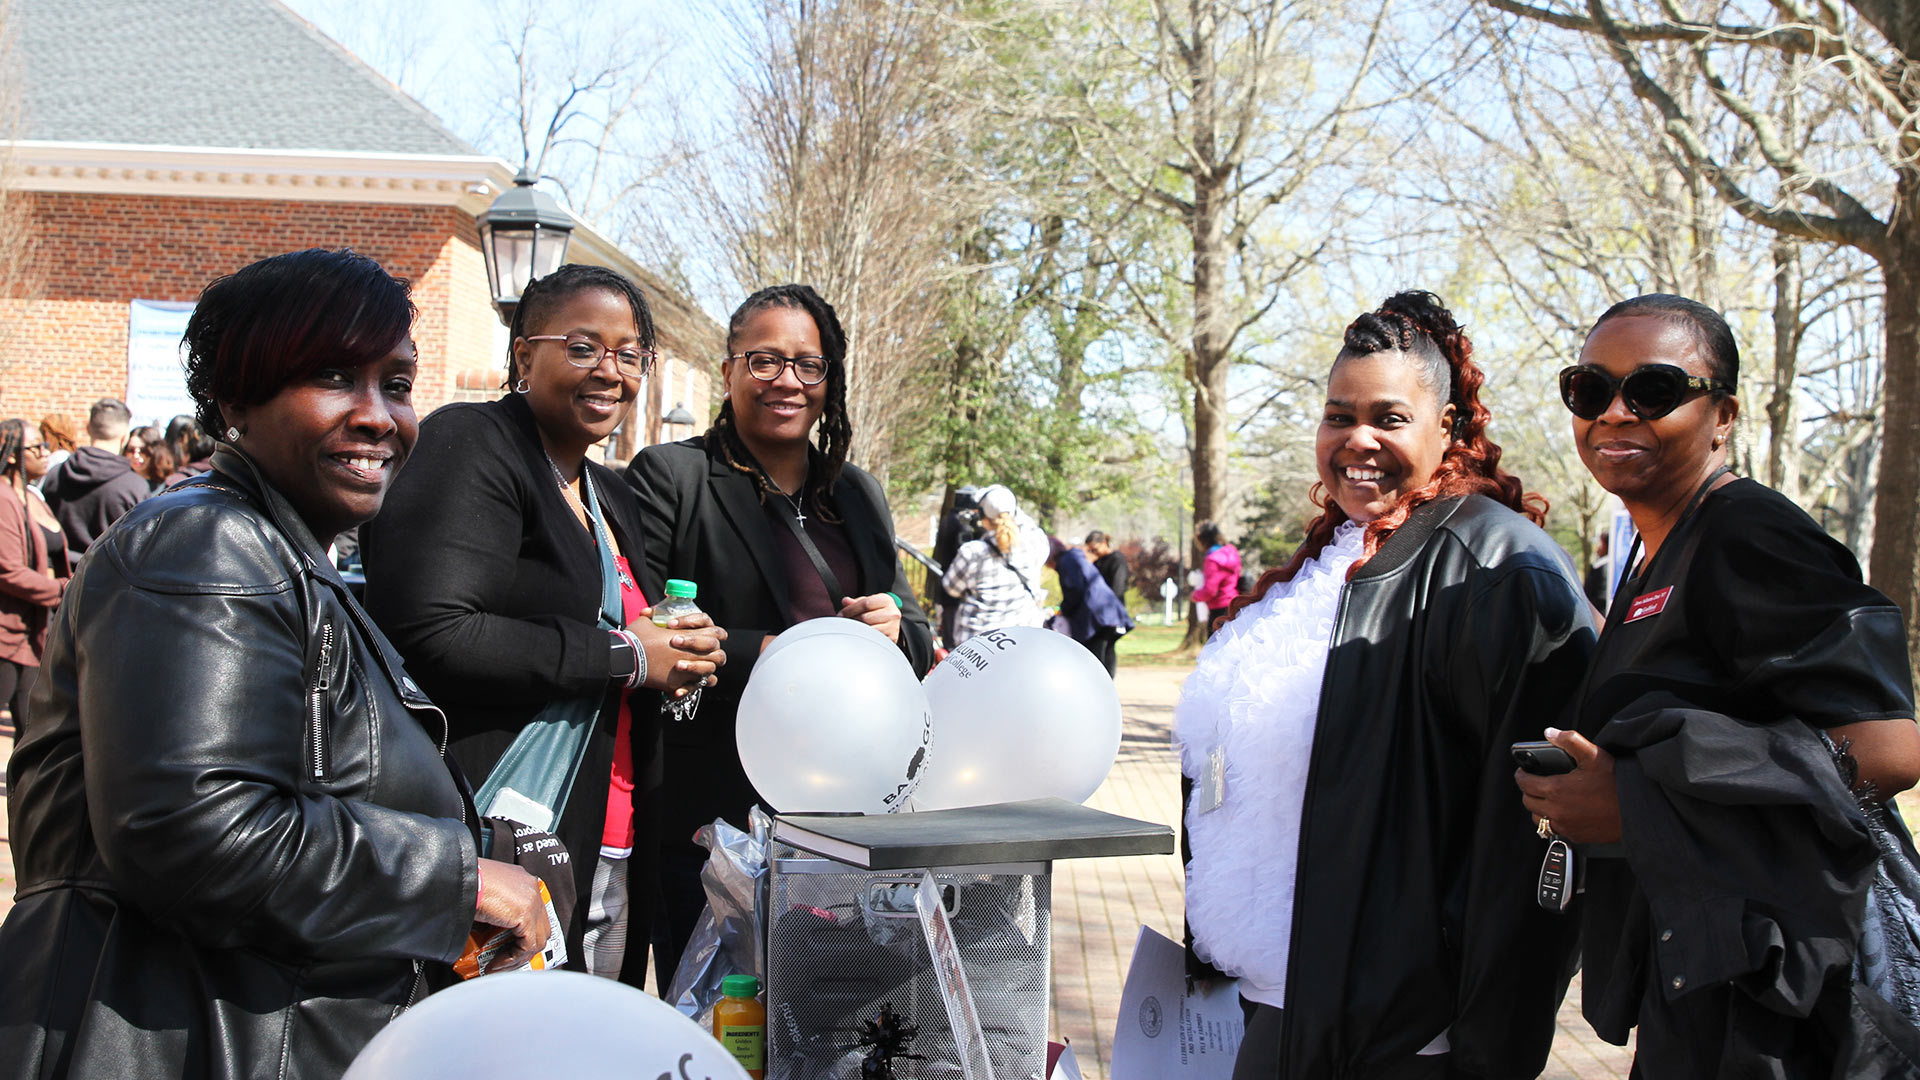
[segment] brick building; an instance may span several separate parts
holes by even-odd
[[[274,0],[13,0],[15,74],[23,98],[18,141],[4,145],[6,178],[32,244],[24,270],[0,290],[0,417],[63,412],[80,422],[93,399],[116,395],[163,423],[174,371],[171,328],[208,280],[266,255],[307,247],[353,247],[413,283],[421,366],[414,396],[422,414],[446,402],[496,397],[504,375],[505,332],[491,304],[474,218],[511,185],[512,169],[457,139],[417,102]],[[568,260],[612,266],[638,281],[654,305],[663,362],[646,391],[645,406],[605,450],[621,462],[640,444],[692,433],[662,429],[661,416],[683,402],[702,428],[712,409],[710,378],[724,335],[712,319],[583,222],[574,232]]]

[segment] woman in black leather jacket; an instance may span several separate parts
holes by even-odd
[[[1567,557],[1536,524],[1545,508],[1499,467],[1469,342],[1435,296],[1404,292],[1350,325],[1331,370],[1316,450],[1325,508],[1289,564],[1264,576],[1208,644],[1175,712],[1186,791],[1190,973],[1237,978],[1248,1022],[1234,1077],[1322,1078],[1535,1077],[1549,1051],[1571,945],[1571,922],[1536,906],[1533,887],[1544,847],[1511,797],[1509,746],[1549,724],[1584,665],[1595,635]]]
[[[459,956],[475,921],[513,928],[520,947],[496,966],[515,964],[547,941],[546,917],[531,877],[514,865],[477,859],[475,820],[462,785],[444,763],[445,719],[420,692],[324,557],[331,537],[375,514],[414,442],[412,309],[404,284],[354,253],[312,250],[268,258],[207,286],[186,331],[188,383],[206,427],[224,436],[207,477],[140,504],[102,537],[76,574],[56,615],[33,704],[36,722],[12,755],[8,774],[19,901],[0,928],[0,1077],[331,1077],[340,1075],[363,1045]]]

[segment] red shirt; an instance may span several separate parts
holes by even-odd
[[[634,839],[632,793],[635,785],[631,743],[631,695],[623,692],[620,696],[613,763],[608,790],[606,816],[602,839],[603,847],[631,849]],[[623,622],[630,625],[648,605],[635,580],[625,556],[618,556],[616,562],[621,574],[621,593]]]

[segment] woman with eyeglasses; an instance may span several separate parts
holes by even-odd
[[[1920,1035],[1854,975],[1878,950],[1862,946],[1862,906],[1878,853],[1861,816],[1920,778],[1920,755],[1902,614],[1890,600],[1863,583],[1854,556],[1787,498],[1729,470],[1729,445],[1737,412],[1738,346],[1720,313],[1689,299],[1657,293],[1620,302],[1603,314],[1559,382],[1582,460],[1601,485],[1621,499],[1639,531],[1581,690],[1571,730],[1545,732],[1576,768],[1561,776],[1514,774],[1542,837],[1564,837],[1583,870],[1583,1012],[1602,1037],[1621,1046],[1638,1025],[1635,1076],[1883,1076],[1875,1055],[1889,1031],[1905,1028],[1911,1048]]]
[[[28,428],[24,419],[10,419],[0,423],[0,547],[0,702],[10,709],[16,742],[24,736],[28,717],[28,704],[45,644],[50,611],[59,603],[69,573],[61,527],[33,483],[46,474],[50,448],[45,441],[26,443]]]
[[[497,401],[444,406],[423,422],[413,457],[381,516],[362,528],[367,606],[450,721],[452,757],[481,785],[519,734],[552,700],[598,696],[602,703],[586,752],[553,831],[570,853],[579,902],[567,936],[569,965],[643,984],[653,885],[647,791],[634,789],[653,759],[657,705],[639,687],[681,693],[706,681],[725,658],[718,650],[724,635],[703,615],[661,629],[647,617],[658,586],[641,591],[633,570],[642,564],[642,522],[639,504],[617,474],[588,455],[626,419],[654,360],[655,330],[648,304],[633,282],[607,268],[571,264],[528,284],[513,315],[506,394]],[[606,628],[609,578],[603,574],[603,552],[618,581],[620,626]],[[496,803],[497,815],[545,826]],[[625,950],[626,933],[637,934],[638,949]]]
[[[846,407],[847,341],[833,308],[809,285],[781,285],[759,290],[739,306],[729,319],[721,409],[705,435],[642,450],[626,474],[639,496],[647,538],[645,578],[651,591],[670,577],[695,581],[699,605],[728,629],[726,665],[690,720],[665,723],[662,853],[665,983],[705,902],[698,875],[706,853],[691,841],[695,828],[721,817],[744,829],[750,806],[764,803],[741,769],[734,734],[738,701],[759,654],[779,631],[805,619],[836,616],[864,621],[895,641],[918,674],[932,663],[932,634],[895,554],[891,512],[877,480],[846,461],[853,434]]]

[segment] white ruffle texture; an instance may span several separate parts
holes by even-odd
[[[1192,856],[1187,873],[1186,909],[1198,956],[1243,982],[1242,992],[1276,1006],[1283,1005],[1304,791],[1333,624],[1348,571],[1361,553],[1365,527],[1349,521],[1338,526],[1330,543],[1290,581],[1275,586],[1218,632],[1205,647],[1176,707],[1174,729],[1184,774],[1195,781],[1196,804],[1187,809],[1185,825]],[[1202,814],[1196,803],[1209,757],[1216,746],[1225,746],[1224,800],[1218,808]]]

